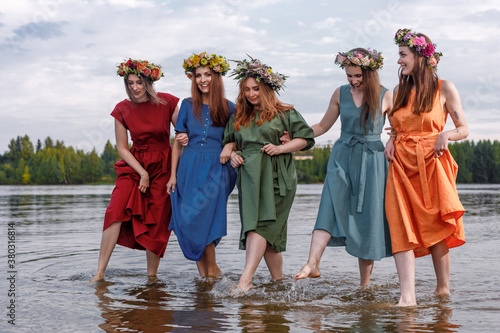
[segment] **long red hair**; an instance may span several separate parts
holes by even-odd
[[[229,108],[229,103],[225,98],[224,85],[220,74],[210,69],[211,74],[211,78],[209,94],[210,116],[212,120],[212,126],[220,127],[224,127],[228,121],[230,113]],[[201,117],[202,103],[202,94],[196,83],[196,69],[195,71],[192,80],[191,90],[194,113],[199,120],[202,121]]]
[[[276,96],[275,91],[268,85],[262,82],[257,82],[259,88],[262,111],[259,118],[256,122],[258,126],[262,124],[266,121],[270,121],[279,114],[279,115],[283,116],[283,112],[289,110],[294,107],[291,105],[282,103]],[[241,126],[246,127],[249,123],[255,119],[256,115],[254,105],[249,102],[245,96],[244,87],[245,83],[249,78],[242,79],[239,84],[239,92],[236,103],[234,126],[236,131],[239,131]]]
[[[434,98],[438,88],[438,77],[436,72],[433,68],[429,68],[427,64],[427,58],[421,55],[409,47],[411,53],[415,56],[415,61],[412,75],[403,75],[400,67],[399,72],[399,83],[398,90],[391,115],[399,109],[405,107],[408,103],[412,88],[413,86],[415,89],[415,97],[412,108],[412,112],[417,115],[423,112],[431,112],[434,102]],[[433,43],[426,35],[419,33],[415,34],[420,37],[424,37],[427,43]]]

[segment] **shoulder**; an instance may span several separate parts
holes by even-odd
[[[393,94],[396,95],[399,89],[399,84],[395,86],[393,90]]]
[[[115,109],[114,107],[113,113],[119,112],[120,113],[124,110],[129,109],[132,103],[132,102],[126,99],[123,100],[116,104]]]
[[[168,93],[157,92],[157,96],[160,98],[164,100],[168,103],[174,103],[176,106],[177,102],[178,104],[179,98],[175,96]]]

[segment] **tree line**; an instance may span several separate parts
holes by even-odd
[[[459,166],[457,178],[457,183],[500,183],[500,141],[481,140],[477,142],[466,140],[449,144],[449,151]],[[295,153],[304,156],[312,156],[312,159],[304,159],[295,161],[299,183],[322,183],[325,179],[328,160],[330,155],[331,146],[313,148],[307,152],[301,152]]]
[[[117,176],[113,166],[115,162],[121,159],[117,149],[109,140],[105,144],[103,152],[99,154],[94,150],[87,152],[66,146],[63,141],[56,140],[55,142],[48,136],[44,141],[38,140],[34,146],[29,137],[25,135],[11,140],[5,153],[0,156],[0,185],[29,184],[49,185],[56,184],[112,184]],[[459,166],[457,183],[500,183],[500,145],[499,141],[482,140],[477,142],[467,140],[450,144],[449,148],[450,152]],[[326,175],[327,165],[331,149],[330,145],[321,147],[316,147],[304,152],[297,152],[295,161],[299,183],[322,183]]]

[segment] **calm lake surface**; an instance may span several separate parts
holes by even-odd
[[[244,265],[244,251],[238,250],[239,222],[237,195],[232,193],[229,204],[228,234],[217,247],[218,262],[224,276],[218,281],[199,279],[195,263],[185,260],[173,233],[156,282],[147,281],[145,253],[117,246],[109,264],[105,281],[92,285],[86,283],[94,274],[97,263],[104,214],[113,186],[0,186],[1,300],[2,311],[0,332],[303,332],[500,332],[500,185],[459,185],[459,193],[466,210],[464,221],[467,244],[451,250],[451,296],[444,298],[434,297],[435,279],[430,256],[417,259],[416,288],[418,307],[403,310],[392,306],[399,300],[399,287],[393,258],[387,258],[375,264],[371,288],[358,289],[359,278],[356,258],[349,256],[343,248],[327,248],[321,263],[322,277],[294,282],[292,277],[306,263],[312,230],[318,208],[322,185],[299,185],[289,221],[288,248],[284,255],[285,281],[273,283],[263,262],[258,269],[254,281],[254,288],[248,295],[234,295],[230,290],[237,282]],[[6,246],[15,244],[15,254]],[[15,263],[8,268],[9,261],[14,255]],[[13,314],[15,325],[9,324]]]

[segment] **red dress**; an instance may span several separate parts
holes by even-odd
[[[110,203],[107,208],[104,221],[104,230],[113,223],[123,221],[117,243],[130,248],[143,250],[147,249],[159,256],[163,257],[171,233],[168,229],[171,215],[171,202],[166,189],[166,185],[170,177],[170,160],[171,156],[170,135],[170,123],[179,99],[169,94],[163,93],[158,93],[159,97],[168,103],[157,105],[147,102],[137,104],[125,99],[117,104],[111,115],[123,124],[130,133],[133,144],[130,150],[133,155],[149,174],[150,180],[150,186],[146,193],[142,193],[138,188],[140,177],[123,159],[117,162],[114,166],[118,174]]]

